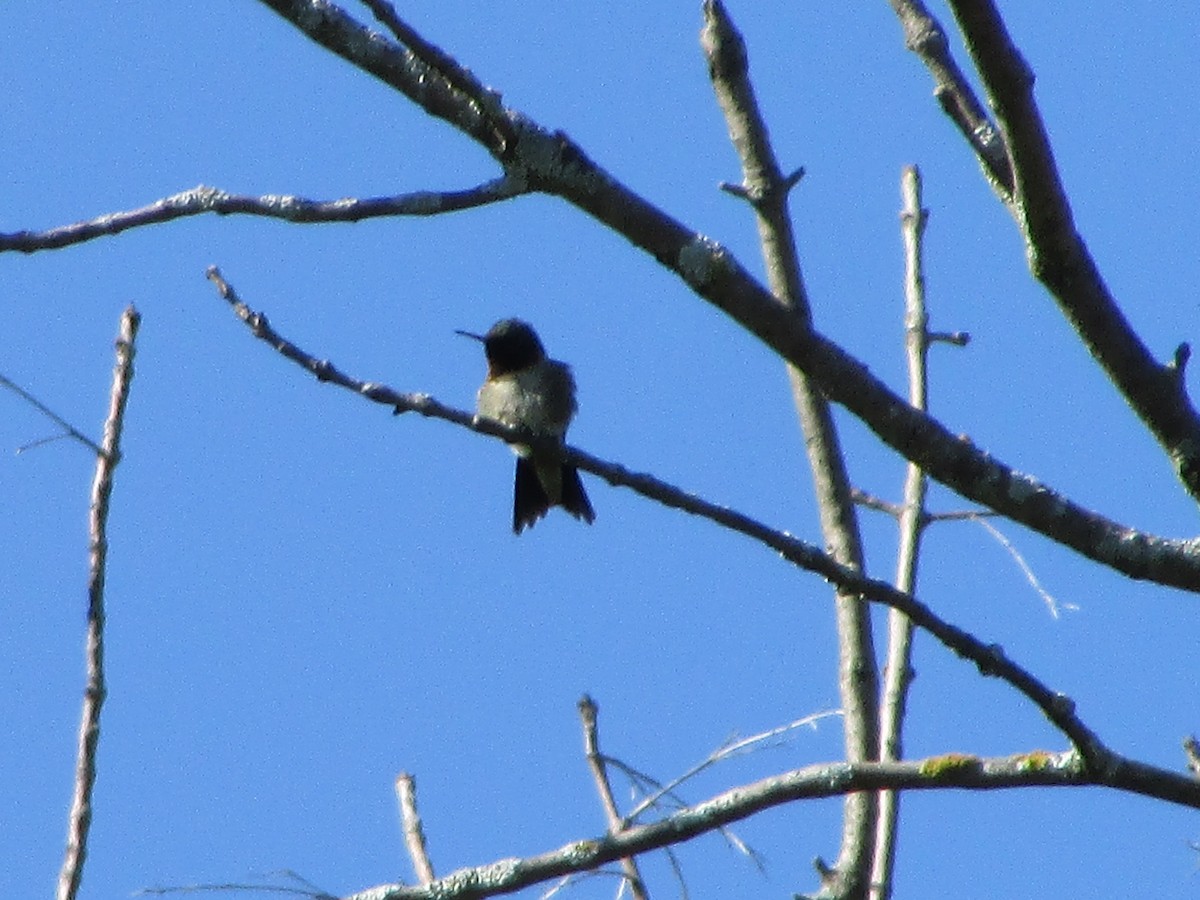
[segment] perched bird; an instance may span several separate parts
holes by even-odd
[[[477,411],[479,416],[563,442],[568,425],[576,410],[575,383],[568,364],[548,358],[538,335],[528,323],[518,319],[505,319],[498,322],[483,336],[461,330],[456,333],[483,342],[488,365],[487,376],[477,395]],[[514,494],[513,531],[518,534],[544,516],[552,506],[559,505],[576,518],[592,524],[595,514],[575,468],[555,458],[540,458],[529,445],[513,445],[517,455]]]

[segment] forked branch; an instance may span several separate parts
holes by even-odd
[[[968,109],[966,120],[980,124],[962,130],[983,163],[999,199],[1011,210],[1024,238],[1030,271],[1048,290],[1089,351],[1166,452],[1178,476],[1192,497],[1200,500],[1200,416],[1186,393],[1182,370],[1187,351],[1161,363],[1137,334],[1112,294],[1076,225],[1034,93],[1034,73],[1014,44],[994,0],[950,0],[951,7],[996,116],[995,130],[979,118],[978,106],[950,54],[940,25],[917,0],[889,0],[904,26],[907,44],[927,64],[939,87],[964,100],[954,108]],[[1004,153],[1005,165],[992,160],[994,144]],[[983,147],[975,137],[975,131],[990,136]]]

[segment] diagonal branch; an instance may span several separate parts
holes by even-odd
[[[986,176],[1005,205],[1012,204],[1013,174],[1004,142],[950,51],[946,34],[939,21],[930,13],[921,0],[888,0],[903,27],[906,47],[920,58],[934,79],[934,93],[944,111],[960,131],[977,156]]]
[[[1101,784],[1200,810],[1200,783],[1186,776],[1127,761],[1102,777],[1086,776],[1075,754],[1035,752],[994,759],[957,753],[911,762],[834,763],[810,766],[740,786],[650,824],[633,826],[617,833],[573,842],[559,849],[532,857],[503,859],[487,865],[459,870],[425,887],[385,884],[350,895],[346,900],[461,900],[513,893],[540,882],[591,869],[628,857],[686,841],[773,807],[800,800],[839,796],[851,791],[957,789],[996,790],[1029,787],[1077,787]]]
[[[115,235],[130,229],[207,213],[252,215],[281,219],[295,223],[357,222],[365,219],[392,216],[427,216],[469,209],[506,200],[530,191],[518,178],[506,175],[462,191],[422,191],[386,197],[356,199],[313,200],[291,195],[237,195],[204,185],[163,198],[139,209],[107,214],[93,219],[43,231],[21,231],[0,235],[0,252],[13,251],[29,253],[82,243],[103,236]]]
[[[661,504],[700,516],[764,544],[798,567],[819,574],[845,593],[857,595],[900,611],[956,654],[975,663],[982,675],[1000,677],[1033,702],[1048,720],[1068,737],[1088,764],[1100,772],[1110,767],[1113,754],[1075,713],[1073,700],[1050,689],[1027,670],[1007,658],[1001,646],[986,643],[942,619],[921,601],[885,582],[869,578],[808,543],[771,528],[746,515],[695,496],[645,473],[632,473],[625,467],[603,460],[572,447],[558,447],[557,442],[446,406],[426,394],[402,393],[378,383],[360,381],[344,373],[327,360],[317,359],[280,335],[261,313],[254,312],[240,299],[214,266],[207,273],[220,293],[255,336],[323,381],[331,383],[399,412],[412,412],[443,420],[511,443],[534,444],[539,454],[560,453],[565,461],[600,477],[612,485],[626,487]]]

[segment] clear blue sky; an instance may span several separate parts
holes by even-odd
[[[588,479],[598,521],[590,529],[557,512],[518,539],[509,532],[512,458],[502,445],[434,421],[400,417],[309,378],[247,334],[203,277],[212,263],[290,338],[354,374],[470,408],[484,368],[478,347],[453,335],[516,314],[536,323],[552,354],[573,363],[581,391],[572,442],[812,540],[820,540],[788,385],[778,361],[652,261],[561,202],[537,196],[452,216],[311,227],[239,217],[190,219],[44,254],[0,257],[0,371],[97,437],[104,413],[119,311],[132,300],[145,314],[112,514],[108,598],[109,685],[84,898],[119,897],[146,886],[254,880],[290,868],[333,894],[410,876],[391,787],[396,772],[413,771],[438,872],[556,847],[605,827],[582,757],[575,703],[585,690],[600,703],[603,748],[666,780],[725,741],[837,706],[829,589],[743,538]],[[898,178],[904,163],[921,164],[929,209],[928,286],[934,328],[971,331],[971,348],[934,353],[931,404],[948,426],[1100,512],[1155,534],[1195,535],[1198,516],[1158,451],[1025,269],[1021,240],[939,107],[887,4],[731,2],[780,158],[809,172],[793,199],[797,231],[817,324],[903,392]],[[9,0],[0,6],[0,231],[49,227],[140,205],[204,182],[231,191],[331,198],[466,187],[497,174],[484,152],[252,2],[65,4]],[[1197,5],[1177,0],[1140,11],[1122,3],[1002,4],[1030,64],[1081,230],[1132,321],[1163,359],[1183,340],[1198,340]],[[486,4],[457,0],[399,11],[542,125],[565,130],[628,185],[760,269],[752,217],[716,185],[740,176],[698,52],[699,3]],[[1062,692],[1115,749],[1178,769],[1180,738],[1200,728],[1200,598],[1130,582],[1013,525],[1000,525],[1058,601],[1080,607],[1055,621],[1006,552],[977,525],[945,524],[929,531],[919,593],[947,618],[1004,648]],[[82,678],[89,453],[66,440],[15,456],[54,427],[6,392],[0,395],[0,831],[5,835],[0,895],[47,896],[61,860]],[[1109,792],[1058,790],[904,798],[897,897],[1194,897],[1200,886],[1195,813]],[[908,752],[999,754],[1064,746],[1036,712],[925,637],[918,639]],[[767,877],[711,835],[679,850],[693,897],[783,897],[815,887],[809,859],[836,854],[840,801],[768,811],[736,831],[766,857]],[[685,789],[694,801],[751,778],[841,756],[836,722],[715,771]],[[898,499],[902,465],[851,418],[839,416],[856,485]],[[871,572],[892,574],[894,526],[864,512]],[[661,855],[644,862],[656,896],[676,891]],[[572,896],[612,897],[614,880],[586,881]],[[937,510],[965,505],[939,487]]]

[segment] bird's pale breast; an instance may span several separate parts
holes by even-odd
[[[479,390],[477,400],[478,410],[481,415],[509,425],[559,437],[563,436],[576,409],[574,381],[568,366],[555,360],[544,360],[533,367],[487,380]]]

